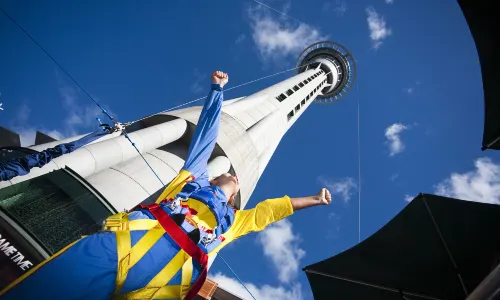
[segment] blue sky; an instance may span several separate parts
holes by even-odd
[[[406,199],[421,192],[442,194],[469,200],[500,204],[500,155],[495,151],[480,152],[484,113],[482,82],[477,52],[467,25],[456,1],[354,0],[312,0],[305,2],[286,0],[266,0],[265,3],[299,20],[292,20],[249,0],[128,2],[124,1],[25,1],[1,0],[0,5],[49,51],[84,87],[123,123],[187,102],[204,95],[209,87],[209,74],[218,68],[230,74],[229,87],[293,67],[297,54],[308,44],[323,39],[333,40],[346,46],[357,59],[358,73],[356,85],[348,97],[330,106],[312,105],[283,139],[260,181],[248,205],[252,207],[262,200],[284,195],[305,196],[314,194],[325,185],[335,194],[332,205],[298,212],[288,219],[259,234],[252,234],[227,247],[221,253],[258,299],[312,299],[308,281],[300,268],[350,248],[358,242],[357,101],[360,101],[361,169],[361,238],[365,239],[383,226],[408,203]],[[4,16],[0,14],[0,101],[4,110],[0,112],[0,124],[21,133],[25,144],[32,142],[37,129],[59,138],[87,132],[93,128],[99,111],[45,55]],[[212,276],[228,289],[244,293],[227,267],[218,258],[211,270]],[[248,95],[292,75],[283,74],[224,93],[226,99]]]

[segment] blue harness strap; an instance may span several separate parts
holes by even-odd
[[[197,191],[201,189],[201,185],[194,181],[189,181],[189,182],[185,184],[181,191],[174,197],[177,198],[184,199],[186,200],[190,198],[192,194],[196,193]]]

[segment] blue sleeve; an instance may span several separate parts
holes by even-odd
[[[223,91],[219,84],[212,84],[211,89],[208,95],[201,113],[188,151],[188,155],[184,166],[184,170],[189,171],[196,180],[206,181],[208,179],[207,168],[208,160],[214,149],[218,134],[219,128],[221,110],[223,98]]]
[[[38,153],[31,154],[4,162],[0,162],[0,181],[6,181],[18,176],[22,176],[28,174],[32,168],[37,167],[41,168],[42,167],[54,159],[65,154],[70,153],[86,144],[87,144],[109,133],[105,131],[100,131],[89,134],[78,140],[68,143],[58,145],[53,148],[50,148]]]

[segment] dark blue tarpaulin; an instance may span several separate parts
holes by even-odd
[[[28,154],[22,157],[3,162],[0,161],[0,181],[6,181],[18,176],[22,176],[28,174],[32,168],[37,167],[41,168],[52,160],[65,154],[70,153],[85,145],[94,141],[105,135],[109,134],[110,132],[108,128],[91,133],[75,141],[58,145],[52,148],[49,148],[41,152],[37,152],[32,154]]]

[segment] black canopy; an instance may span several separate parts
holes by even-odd
[[[335,256],[304,268],[316,300],[325,299],[365,299],[376,300],[409,299],[413,300],[430,299],[465,299],[477,286],[498,264],[500,256],[500,237],[497,232],[500,227],[500,205],[473,202],[424,194],[420,194],[392,220],[376,233],[359,244]]]
[[[476,45],[480,60],[483,84],[485,109],[485,117],[482,147],[482,150],[489,149],[500,150],[500,93],[498,85],[500,81],[500,55],[498,55],[498,46],[500,43],[500,35],[498,31],[500,27],[500,15],[496,7],[497,1],[489,0],[457,0],[460,6],[468,23]]]

